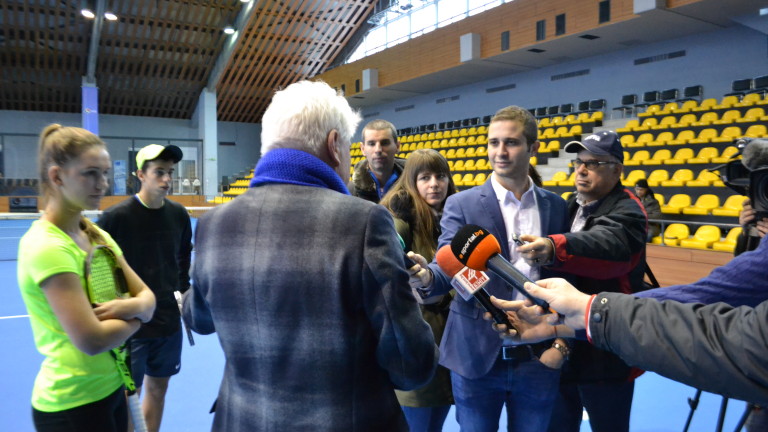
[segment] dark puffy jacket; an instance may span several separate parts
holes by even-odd
[[[618,183],[587,219],[582,231],[570,233],[549,235],[555,245],[555,269],[575,275],[575,278],[569,278],[580,291],[590,294],[605,292],[615,292],[630,293],[641,290],[645,264],[645,244],[647,229],[647,218],[642,204],[635,195]],[[630,378],[632,371],[619,357],[606,351],[600,350],[583,341],[575,341],[570,361],[563,369],[563,380],[573,382],[619,381]],[[574,193],[567,202],[570,219],[574,219],[579,206]]]
[[[378,194],[375,184],[368,169],[367,160],[363,159],[355,165],[351,179],[348,184],[348,189],[352,195],[378,204],[381,198]],[[401,158],[394,158],[394,165],[393,170],[398,176],[402,174],[406,160]]]

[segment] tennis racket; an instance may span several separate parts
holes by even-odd
[[[87,292],[90,300],[93,305],[116,299],[130,296],[124,274],[112,249],[105,245],[95,245],[87,257],[85,264],[85,269]],[[130,347],[127,341],[122,346],[115,348],[110,351],[127,391],[127,398],[130,415],[136,432],[148,432],[141,408],[135,385],[130,369]]]
[[[183,300],[182,295],[180,291],[174,291],[174,295],[177,302],[177,305],[180,313],[182,326],[185,330],[187,335],[190,346],[194,346],[195,343],[191,329],[186,325],[183,314]]]

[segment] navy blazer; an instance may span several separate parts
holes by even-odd
[[[483,308],[473,299],[467,303],[461,296],[455,296],[450,308],[451,309],[440,347],[440,364],[464,377],[472,379],[481,377],[488,373],[497,358],[502,345],[502,341],[489,323],[482,318]],[[445,205],[441,222],[442,232],[438,242],[438,247],[449,244],[458,230],[466,224],[474,224],[485,228],[499,240],[503,256],[509,260],[510,255],[505,225],[497,198],[490,179],[483,184],[449,197]],[[558,195],[540,188],[534,187],[541,223],[542,236],[569,231],[568,215],[565,201]],[[450,278],[445,275],[434,260],[429,266],[434,275],[433,294],[444,294],[451,290]],[[501,279],[490,273],[491,280],[485,288],[490,294],[503,299],[511,299],[513,294],[512,289]],[[554,277],[556,273],[541,268],[541,278]]]

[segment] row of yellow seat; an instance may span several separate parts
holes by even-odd
[[[422,141],[428,141],[464,137],[486,135],[487,133],[487,126],[483,125],[475,127],[454,129],[448,130],[428,132],[406,135],[399,138],[402,143],[408,143]]]
[[[724,112],[721,117],[717,112],[708,111],[698,116],[695,114],[686,114],[679,117],[672,115],[661,117],[649,117],[642,120],[636,119],[631,119],[626,122],[625,126],[617,129],[617,133],[639,132],[653,130],[674,129],[715,125],[729,125],[741,123],[754,123],[768,120],[765,109],[760,107],[750,109],[743,114],[738,110],[729,110]]]
[[[721,110],[732,108],[747,107],[763,105],[768,105],[768,94],[764,95],[757,93],[748,94],[741,98],[736,95],[723,96],[719,101],[715,98],[708,98],[701,101],[691,100],[685,101],[681,103],[675,102],[668,102],[663,105],[659,104],[654,104],[650,105],[642,112],[638,114],[639,117],[662,116],[672,114],[683,114],[693,112],[699,112]]]
[[[551,117],[544,117],[539,120],[539,129],[545,128],[563,126],[567,126],[588,123],[599,123],[603,121],[604,115],[603,111],[595,111],[593,112],[584,112],[576,114],[568,114],[564,116],[559,115]]]
[[[713,225],[703,225],[696,229],[695,233],[691,236],[689,227],[681,223],[674,223],[667,226],[662,235],[650,239],[652,244],[664,244],[668,246],[707,250],[712,250],[733,253],[736,245],[737,240],[742,231],[742,227],[734,227],[729,230],[725,238],[721,238],[721,229]]]
[[[661,205],[661,210],[663,214],[708,215],[734,217],[738,216],[743,207],[744,196],[740,195],[730,195],[721,205],[719,197],[713,194],[706,194],[700,195],[693,204],[691,197],[687,194],[674,194],[666,204]]]
[[[735,139],[743,137],[750,137],[755,138],[768,137],[768,128],[762,124],[756,124],[743,129],[738,126],[729,126],[720,131],[714,128],[706,128],[702,129],[697,132],[690,129],[685,129],[675,133],[671,131],[663,131],[656,135],[647,132],[641,134],[636,137],[633,135],[622,135],[620,139],[624,147],[640,147],[669,146],[691,144],[724,143],[732,142]]]
[[[655,170],[648,174],[643,170],[632,170],[627,174],[622,176],[622,184],[627,187],[633,187],[640,179],[646,179],[650,187],[724,187],[724,184],[718,175],[712,172],[704,170],[700,171],[698,175],[694,176],[693,171],[686,168],[676,170],[670,177],[669,171],[662,169]],[[550,179],[542,181],[544,186],[574,186],[575,182],[576,172],[567,173],[563,171],[557,171]]]
[[[737,146],[728,146],[721,153],[714,147],[707,147],[701,148],[696,155],[693,149],[687,148],[678,149],[674,154],[668,149],[655,150],[652,157],[648,150],[641,150],[636,152],[630,156],[629,152],[624,151],[624,165],[629,166],[652,165],[672,165],[722,163],[727,162],[739,152]]]
[[[456,186],[462,188],[470,187],[484,184],[487,179],[488,174],[484,173],[473,174],[473,173],[460,174],[456,173],[457,174],[453,174],[452,178]]]

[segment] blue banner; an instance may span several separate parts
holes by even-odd
[[[83,128],[97,135],[99,134],[98,102],[98,88],[94,86],[82,85],[82,120]]]

